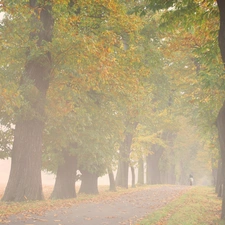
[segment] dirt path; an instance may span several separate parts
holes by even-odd
[[[170,186],[160,186],[145,190],[123,195],[116,199],[93,203],[84,203],[67,208],[60,209],[53,211],[49,211],[45,213],[45,215],[40,216],[33,214],[25,219],[23,216],[19,215],[10,217],[10,225],[118,225],[134,225],[140,219],[144,217],[154,211],[165,205],[169,202],[178,197],[183,193],[191,188],[187,186]]]

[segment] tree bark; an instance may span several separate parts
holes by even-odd
[[[220,25],[218,37],[219,46],[223,62],[225,65],[225,4],[224,0],[217,0],[218,8],[219,8],[220,20]]]
[[[170,167],[170,169],[168,181],[169,184],[175,184],[176,182],[175,166],[173,163]]]
[[[213,186],[217,187],[216,186],[217,182],[218,166],[218,162],[217,162],[217,166],[215,166],[215,162],[218,161],[217,159],[216,161],[216,159],[212,157],[211,160],[212,174],[212,182]]]
[[[76,196],[75,184],[76,180],[77,162],[77,160],[75,156],[70,155],[66,152],[64,152],[63,159],[64,157],[64,162],[63,164],[58,166],[57,175],[56,174],[56,179],[53,191],[51,195],[51,199],[62,199],[75,198]]]
[[[216,186],[215,190],[217,194],[218,197],[222,197],[222,188],[223,190],[222,185],[223,187],[222,182],[222,163],[220,159],[218,162],[218,169],[216,182]]]
[[[117,173],[116,178],[116,182],[117,186],[128,188],[128,180],[129,162],[129,158],[131,150],[131,146],[133,137],[133,133],[136,128],[138,123],[134,123],[132,124],[128,124],[128,126],[131,131],[127,132],[125,132],[125,138],[120,147],[119,152],[120,156]]]
[[[15,126],[14,140],[12,152],[12,160],[10,174],[6,189],[2,200],[5,201],[41,200],[43,198],[41,176],[41,158],[42,136],[44,127],[45,105],[46,94],[49,86],[49,76],[52,65],[50,52],[46,52],[36,58],[28,60],[25,66],[25,72],[21,80],[21,88],[24,98],[28,104],[22,108],[22,112],[18,117]],[[34,15],[34,22],[40,19],[43,26],[37,35],[38,36],[37,47],[41,46],[43,41],[50,42],[52,35],[53,21],[51,13],[51,7],[49,3],[47,6],[42,6],[42,9],[39,15]],[[30,0],[30,6],[33,11],[37,7],[36,0]],[[28,59],[29,57],[29,50],[28,52]]]
[[[111,168],[108,168],[108,172],[109,180],[110,184],[109,191],[116,191],[116,182],[115,181],[113,172]]]
[[[138,184],[143,185],[144,185],[144,165],[143,158],[141,158],[140,160],[139,158],[138,165]]]
[[[222,108],[221,108],[217,118],[217,126],[219,135],[219,139],[221,154],[222,164],[221,168],[222,168],[222,187],[224,187],[225,181],[225,172],[224,174],[225,168],[225,134],[225,101]],[[225,219],[225,194],[223,190],[222,197],[222,211],[221,218],[224,219]]]
[[[130,166],[131,170],[132,178],[132,188],[135,188],[135,170],[133,166]]]
[[[159,184],[161,183],[160,172],[159,165],[160,157],[161,157],[164,150],[164,148],[160,146],[156,145],[153,145],[152,150],[153,150],[153,154],[149,154],[146,159],[147,164],[147,168],[146,179],[147,184]]]
[[[168,167],[166,171],[165,169],[163,172],[161,170],[161,177],[163,177],[163,179],[161,179],[162,183],[167,184],[175,184],[176,180],[175,171],[175,165],[169,165],[169,169]]]
[[[97,194],[99,193],[98,188],[98,175],[94,174],[91,173],[85,170],[80,170],[82,174],[81,177],[81,184],[80,188],[79,193],[90,194]]]
[[[127,133],[124,141],[120,147],[120,156],[118,169],[117,173],[116,182],[117,186],[124,187],[124,188],[128,188],[128,179],[129,161],[130,149],[132,141],[133,136],[131,133]]]
[[[221,152],[222,164],[222,185],[224,185],[225,183],[225,142],[224,144],[225,126],[225,102],[224,102],[223,106],[221,109],[217,118],[217,124],[219,135],[219,139]],[[219,46],[224,66],[225,66],[225,1],[223,0],[217,0],[217,4],[219,9],[220,21],[220,25],[218,37]],[[224,219],[225,219],[225,193],[223,190],[222,209],[221,218]]]
[[[185,168],[185,166],[183,162],[181,160],[180,162],[180,168],[179,183],[182,185],[189,185],[189,180],[187,172],[187,168]]]
[[[173,151],[171,151],[169,155],[165,156],[168,158],[168,161],[164,162],[164,166],[162,170],[161,171],[161,182],[165,184],[175,184],[176,182],[176,175],[175,171],[174,156],[175,158]]]

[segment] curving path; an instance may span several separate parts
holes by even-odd
[[[26,219],[19,215],[10,217],[10,225],[118,225],[132,225],[136,224],[138,220],[144,217],[154,211],[165,205],[169,202],[178,197],[191,188],[188,186],[168,185],[170,186],[156,186],[153,188],[124,195],[114,199],[100,202],[92,203],[82,203],[78,205],[75,205],[69,208],[64,208],[52,211],[45,212],[45,215],[40,216],[33,214]]]

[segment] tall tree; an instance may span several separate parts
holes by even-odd
[[[34,26],[34,31],[30,33],[30,40],[34,43],[33,47],[27,49],[26,63],[20,86],[25,102],[22,108],[22,113],[17,117],[14,134],[14,140],[12,152],[12,159],[10,175],[6,189],[2,201],[8,201],[41,200],[42,198],[41,165],[42,138],[45,118],[45,103],[46,95],[49,85],[49,78],[52,67],[51,54],[48,50],[43,50],[44,43],[51,42],[52,38],[53,21],[51,4],[41,4],[36,0],[30,0],[29,4],[31,16],[28,21],[28,26]],[[17,20],[16,15],[14,19],[13,10],[12,13],[7,20]]]
[[[75,156],[71,155],[66,151],[64,151],[63,154],[63,161],[61,165],[58,165],[56,176],[56,179],[53,191],[50,198],[55,199],[74,198],[76,197],[76,193],[75,186],[76,178],[77,164],[77,160]]]
[[[222,162],[222,183],[224,186],[225,182],[225,141],[225,120],[224,122],[225,114],[225,101],[218,115],[217,121],[217,125],[219,133],[219,138],[221,154]],[[220,21],[219,36],[218,34],[219,45],[223,62],[224,65],[225,63],[225,2],[221,0],[217,0],[218,7],[219,9]],[[223,191],[222,200],[222,211],[221,218],[224,219],[225,219],[225,191]]]

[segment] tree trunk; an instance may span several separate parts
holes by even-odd
[[[139,158],[138,165],[138,184],[143,185],[144,185],[144,165],[143,158],[141,158],[140,160]]]
[[[64,157],[64,162],[63,164],[58,166],[58,167],[54,189],[51,195],[51,199],[62,199],[75,198],[76,196],[75,186],[76,178],[77,164],[77,160],[75,156],[70,155],[66,152],[64,152],[63,159]]]
[[[181,160],[180,165],[180,170],[179,183],[182,185],[189,185],[189,180],[187,172],[187,168],[185,168],[184,164]]]
[[[133,166],[129,167],[131,168],[132,180],[132,188],[135,188],[135,170]]]
[[[175,166],[173,163],[170,167],[169,175],[168,179],[168,183],[171,184],[175,184],[176,182]]]
[[[219,46],[223,62],[224,64],[225,62],[225,4],[224,0],[217,0],[218,8],[219,8],[220,18],[220,26],[218,38]]]
[[[129,162],[129,158],[131,150],[131,146],[133,137],[133,133],[137,126],[137,123],[132,123],[134,124],[128,124],[129,129],[131,129],[131,133],[130,131],[125,133],[125,138],[121,145],[119,150],[120,156],[117,173],[116,178],[116,184],[119,186],[126,188],[128,188],[128,180]]]
[[[81,186],[79,192],[79,193],[92,194],[96,194],[100,193],[98,191],[98,176],[95,174],[93,174],[85,170],[80,170],[82,174],[81,177]]]
[[[219,160],[218,165],[217,181],[216,184],[216,192],[218,196],[218,197],[222,197],[222,192],[223,188],[222,181],[222,164],[221,160]]]
[[[224,104],[220,111],[217,119],[217,123],[219,134],[219,139],[221,151],[222,165],[222,183],[223,185],[225,184],[224,180],[225,182],[225,147],[224,141],[225,129],[225,117],[224,119],[225,113],[225,107]],[[217,4],[219,9],[220,19],[220,25],[218,38],[219,46],[222,58],[224,64],[225,66],[225,1],[223,0],[217,0]],[[225,191],[223,191],[222,207],[222,211],[221,218],[224,219],[225,219]]]
[[[211,158],[211,162],[212,172],[212,183],[214,187],[216,187],[217,181],[218,167],[218,162],[217,162],[217,166],[215,166],[215,162],[217,161],[219,161],[214,158]]]
[[[222,108],[221,108],[217,118],[217,126],[219,135],[219,139],[221,154],[222,164],[221,168],[222,168],[221,172],[222,170],[221,178],[222,176],[222,187],[224,187],[225,181],[225,146],[225,111],[225,101]],[[224,219],[225,219],[225,193],[223,190],[222,197],[222,211],[221,218]]]
[[[41,172],[41,148],[43,125],[39,121],[35,120],[30,121],[26,121],[16,124],[16,127],[14,137],[14,143],[12,153],[12,157],[10,174],[6,189],[3,197],[1,201],[14,201],[37,200],[41,200],[43,197],[42,191]],[[36,137],[39,136],[39,138]]]
[[[222,185],[221,180],[222,182],[222,176],[221,178],[222,174],[222,164],[221,160],[218,160],[218,168],[216,182],[215,191],[218,195],[218,197],[222,197],[223,196],[219,195],[220,186]]]
[[[166,173],[167,178],[166,176],[166,182],[164,183],[171,184],[175,184],[176,182],[175,167],[175,165],[170,165],[169,169]]]
[[[115,181],[113,172],[111,168],[108,168],[108,172],[109,180],[110,184],[109,191],[116,191],[116,182]]]
[[[165,168],[163,168],[163,171],[160,171],[161,175],[161,182],[164,184],[175,184],[176,182],[175,166],[171,160],[169,163],[168,162]],[[174,158],[169,158],[172,159]]]
[[[117,173],[116,182],[117,186],[122,186],[120,187],[128,188],[128,179],[129,161],[130,149],[132,141],[133,134],[127,133],[125,137],[125,139],[120,148],[120,156],[118,169]]]
[[[15,126],[14,140],[12,152],[12,160],[10,174],[6,189],[2,201],[9,201],[39,200],[43,198],[41,176],[41,157],[42,137],[44,126],[44,112],[46,95],[49,85],[49,76],[52,65],[51,64],[51,56],[49,52],[46,52],[41,55],[27,61],[25,68],[25,72],[21,80],[21,89],[24,98],[27,103],[20,111],[23,111],[17,118]],[[39,20],[38,17],[40,17],[43,27],[38,34],[37,46],[38,48],[42,45],[42,41],[50,42],[52,33],[53,22],[50,3],[46,6],[42,6],[40,14],[35,16],[34,17],[33,26]],[[30,0],[30,6],[32,10],[37,7],[36,0]],[[29,57],[29,49],[28,51],[28,59]]]
[[[164,150],[164,148],[160,146],[156,145],[153,145],[152,150],[153,150],[153,154],[149,154],[146,159],[147,165],[147,169],[146,178],[147,184],[160,184],[161,182],[159,166],[160,157],[161,157]]]
[[[116,185],[124,188],[128,188],[128,176],[129,164],[125,159],[121,159],[120,161],[119,159],[119,164],[117,172],[116,181]],[[128,155],[127,157],[129,157]]]

